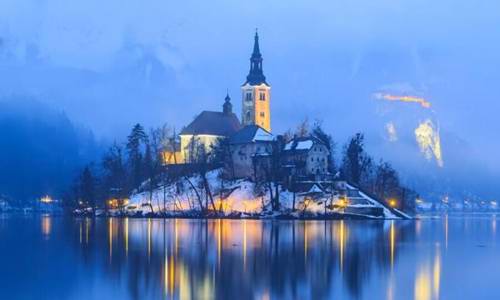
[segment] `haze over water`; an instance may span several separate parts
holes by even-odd
[[[500,274],[500,254],[497,243],[498,236],[496,215],[483,215],[463,218],[447,217],[410,221],[361,222],[357,221],[299,221],[132,219],[74,219],[44,216],[4,216],[0,218],[0,289],[3,299],[276,299],[494,299],[500,297],[500,288],[497,279]]]

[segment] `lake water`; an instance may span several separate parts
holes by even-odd
[[[0,299],[263,299],[500,299],[500,251],[496,217],[492,215],[457,217],[444,217],[414,221],[295,221],[144,219],[77,219],[58,217],[0,215]]]

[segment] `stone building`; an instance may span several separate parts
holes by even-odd
[[[270,156],[272,149],[272,144],[274,140],[274,136],[269,132],[257,125],[247,125],[232,136],[229,140],[230,144],[231,160],[228,167],[229,171],[233,177],[239,178],[248,177],[252,177],[257,172],[256,168],[259,168],[258,161],[261,157]]]
[[[289,174],[300,176],[323,175],[328,174],[328,158],[330,154],[327,146],[320,140],[314,137],[303,137],[299,138],[295,137],[285,145],[283,152],[283,167],[288,170]]]

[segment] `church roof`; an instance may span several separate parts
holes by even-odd
[[[181,131],[180,135],[207,135],[226,136],[230,136],[239,130],[241,127],[240,123],[237,117],[234,113],[228,113],[209,111],[203,111],[186,127]]]
[[[252,55],[250,59],[251,64],[250,65],[250,70],[244,85],[248,84],[253,85],[259,85],[264,84],[269,86],[263,73],[262,64],[262,60],[263,62],[262,56],[260,52],[259,41],[258,33],[256,32],[254,39],[254,46]]]
[[[240,144],[256,142],[270,142],[274,140],[274,136],[269,132],[257,125],[247,125],[234,134],[230,138],[230,142],[233,144]]]

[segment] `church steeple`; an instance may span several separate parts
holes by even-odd
[[[262,60],[263,62],[262,56],[260,52],[258,31],[256,31],[254,39],[254,45],[252,54],[250,60],[250,70],[248,75],[245,84],[255,85],[259,85],[263,83],[267,85],[265,75],[264,77],[262,66]]]
[[[228,93],[227,92],[223,106],[223,113],[226,115],[232,114],[232,105],[230,101],[231,99]]]
[[[259,37],[257,31],[255,34],[253,51],[250,60],[250,70],[245,82],[242,86],[242,113],[241,118],[243,126],[252,125],[256,125],[261,127],[271,133],[271,118],[270,103],[271,97],[270,92],[271,86],[266,82],[266,78],[263,73],[262,62],[263,61],[259,45]]]

